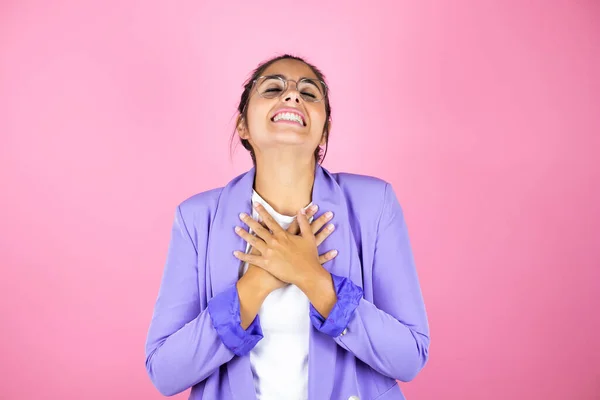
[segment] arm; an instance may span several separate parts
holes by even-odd
[[[373,303],[363,298],[361,288],[353,284],[349,279],[332,275],[333,284],[337,297],[337,301],[325,320],[315,308],[311,305],[311,318],[314,326],[321,331],[332,336],[336,343],[383,375],[405,382],[412,380],[423,367],[428,359],[429,331],[427,317],[411,249],[406,225],[401,207],[389,183],[385,188],[384,203],[377,233],[373,271]]]
[[[246,330],[256,318],[262,304],[270,292],[265,286],[261,284],[261,279],[272,281],[277,279],[271,276],[266,276],[268,273],[260,268],[250,265],[247,272],[240,278],[237,284],[237,288],[240,304],[241,327]]]
[[[208,302],[207,308],[201,309],[198,287],[198,276],[197,251],[187,230],[180,208],[178,208],[174,220],[167,259],[160,288],[146,342],[146,368],[153,383],[163,395],[174,395],[204,380],[222,365],[230,360],[236,355],[245,355],[263,336],[257,316],[247,330],[241,329],[240,302],[235,284],[215,296]]]

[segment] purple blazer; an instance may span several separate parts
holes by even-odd
[[[309,400],[357,398],[363,400],[398,400],[404,397],[396,381],[411,381],[424,366],[428,358],[429,326],[402,209],[390,184],[374,177],[344,173],[331,173],[317,164],[311,200],[320,207],[316,219],[322,212],[333,211],[336,230],[319,246],[319,255],[336,248],[339,252],[336,258],[323,265],[332,275],[339,300],[326,320],[311,307],[310,314],[312,323],[309,348]],[[231,254],[236,250],[245,251],[246,244],[233,230],[240,222],[238,216],[242,210],[250,215],[255,168],[234,179],[224,187],[197,194],[182,202],[176,210],[165,268],[146,342],[146,369],[153,383],[163,395],[172,395],[191,388],[190,399],[256,400],[248,352],[262,337],[258,317],[245,332],[240,326],[239,303],[235,286],[238,279],[240,261]]]

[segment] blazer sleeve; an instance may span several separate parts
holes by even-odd
[[[246,330],[241,329],[240,306],[235,284],[213,297],[203,309],[200,305],[198,252],[187,229],[180,207],[178,207],[173,223],[168,253],[161,284],[146,342],[146,369],[154,385],[163,395],[170,396],[181,392],[204,380],[222,365],[226,363],[236,355],[243,355],[249,352],[262,337],[258,316]]]
[[[409,240],[407,228],[401,207],[391,186],[386,184],[382,211],[377,231],[373,271],[373,302],[368,301],[362,297],[362,289],[353,283],[348,278],[332,275],[338,299],[327,319],[322,318],[311,306],[311,318],[316,329],[332,336],[336,343],[383,375],[405,382],[413,380],[427,362],[430,339],[428,321]]]

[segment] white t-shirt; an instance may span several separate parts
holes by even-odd
[[[310,303],[305,294],[297,287],[293,285],[288,285],[270,293],[263,303],[259,311],[260,324],[263,332],[263,337],[250,352],[250,359],[256,392],[258,400],[308,400],[308,359],[310,326],[309,307]],[[253,190],[252,204],[259,202],[279,224],[283,229],[287,229],[296,217],[282,215],[277,212]],[[255,220],[259,220],[259,216],[254,207],[252,216]],[[247,263],[243,264],[241,273],[245,273],[248,267]],[[251,245],[247,245],[247,253]]]

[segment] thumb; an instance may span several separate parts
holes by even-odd
[[[297,221],[297,217],[296,219],[294,219],[286,231],[291,234],[293,235],[297,235],[299,230],[299,226]]]
[[[298,218],[295,218],[290,225],[287,230],[287,232],[291,234],[296,235],[300,232],[299,227]],[[306,215],[307,219],[314,216],[318,210],[318,206],[316,205],[312,205],[312,206],[307,209],[309,210],[306,210]]]
[[[305,237],[310,234],[311,236],[312,234],[312,230],[304,209],[300,209],[298,213],[297,219],[300,230],[302,236]]]

